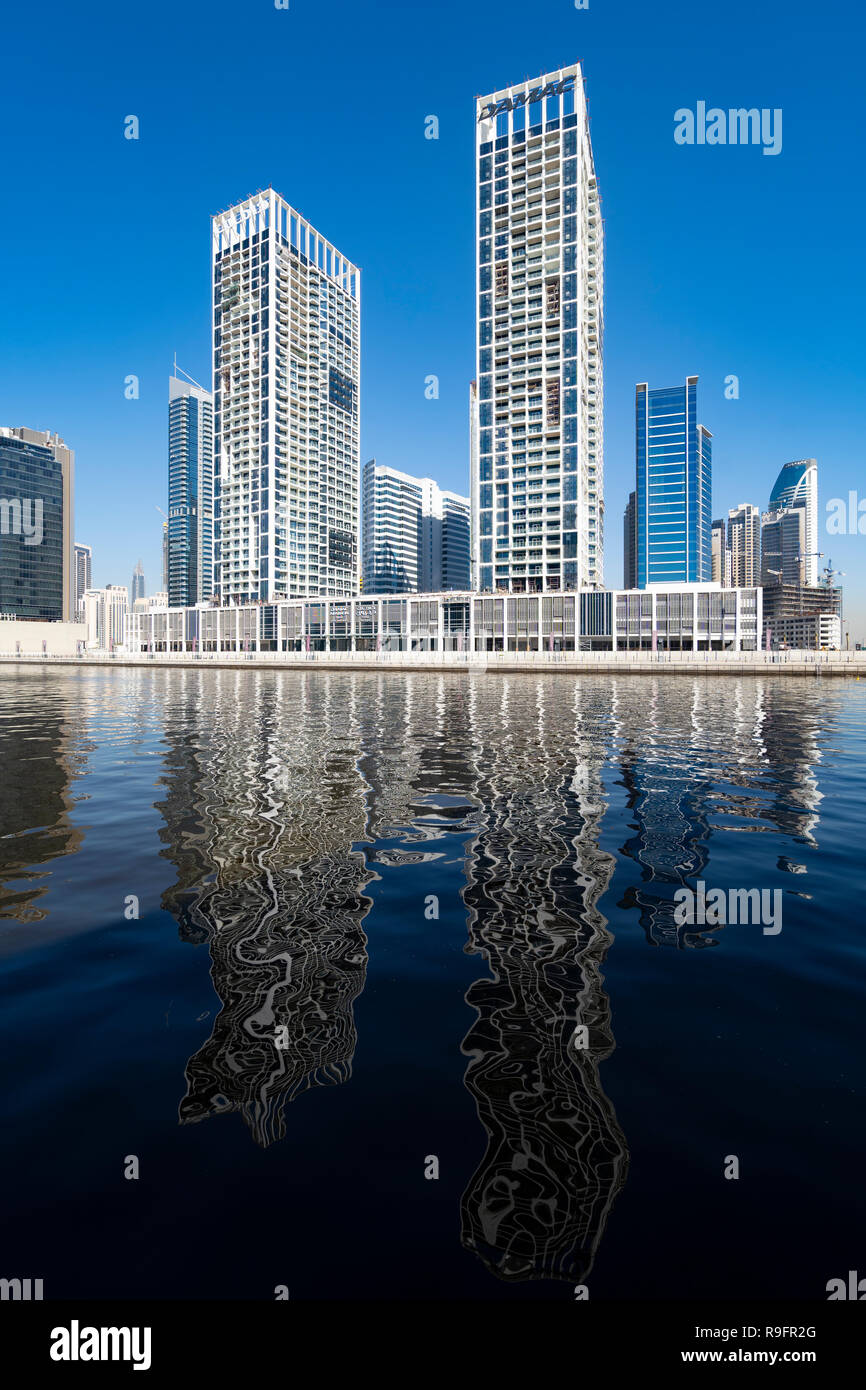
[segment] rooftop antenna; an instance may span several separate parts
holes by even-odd
[[[179,372],[200,390],[206,390],[199,382],[183,369],[178,367],[176,353],[174,354],[173,373],[176,378]]]

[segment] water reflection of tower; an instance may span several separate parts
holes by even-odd
[[[809,846],[817,846],[815,834],[819,821],[818,809],[823,796],[819,789],[815,768],[822,760],[820,741],[830,737],[835,724],[834,711],[838,690],[833,690],[832,695],[821,692],[822,698],[802,699],[803,687],[808,682],[778,680],[766,682],[763,701],[764,711],[763,732],[767,763],[773,775],[774,794],[766,815],[782,833]],[[810,695],[814,684],[809,682]]]
[[[708,862],[709,808],[712,780],[697,773],[695,761],[703,732],[698,682],[661,685],[655,681],[641,689],[640,708],[621,709],[622,746],[619,762],[629,810],[634,817],[635,834],[623,845],[621,853],[640,864],[641,886],[629,886],[618,907],[639,909],[641,925],[650,944],[700,948],[713,943],[712,929],[697,930],[674,923],[674,890],[701,876]]]
[[[478,1016],[462,1046],[470,1060],[465,1079],[488,1137],[487,1150],[462,1199],[462,1239],[498,1277],[508,1280],[561,1279],[582,1282],[588,1275],[611,1208],[627,1174],[627,1149],[612,1106],[601,1088],[599,1064],[613,1048],[608,1001],[602,986],[601,967],[611,938],[598,906],[615,864],[597,845],[604,808],[600,786],[607,710],[604,693],[552,677],[533,682],[523,677],[487,683],[476,692],[471,714],[475,758],[474,793],[483,806],[483,826],[468,855],[465,899],[470,912],[470,949],[484,955],[491,973],[472,984],[466,997]],[[588,1047],[578,1047],[580,1027],[587,1027]]]
[[[84,833],[71,824],[69,785],[76,769],[70,733],[66,720],[48,706],[38,673],[4,673],[0,693],[0,707],[7,715],[0,723],[0,919],[31,923],[48,918],[48,910],[37,903],[50,889],[51,871],[38,868],[80,849]],[[15,889],[6,886],[15,881]]]
[[[223,1003],[210,1037],[187,1064],[187,1093],[180,1105],[181,1122],[194,1122],[225,1111],[240,1111],[260,1145],[267,1145],[285,1134],[285,1104],[310,1087],[343,1082],[350,1075],[356,1040],[353,1005],[364,984],[367,958],[363,922],[371,903],[362,891],[371,877],[353,844],[365,838],[367,788],[357,767],[357,717],[354,682],[327,676],[274,675],[245,672],[177,673],[178,693],[165,727],[172,747],[164,802],[166,854],[178,868],[178,885],[166,894],[163,905],[177,916],[184,938],[209,942],[214,987]]]
[[[793,688],[798,682],[675,680],[667,678],[644,687],[640,705],[622,710],[620,768],[636,830],[621,851],[640,865],[642,884],[628,888],[619,906],[639,909],[641,923],[650,944],[697,948],[714,944],[724,928],[683,926],[674,921],[674,893],[678,887],[693,886],[709,872],[710,842],[714,834],[763,834],[773,825],[784,834],[813,844],[814,809],[820,797],[810,764],[818,758],[815,721]],[[782,855],[779,867],[801,869]]]

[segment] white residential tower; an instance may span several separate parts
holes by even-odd
[[[603,584],[603,232],[581,69],[578,63],[481,97],[476,102],[477,375],[472,397],[471,487],[474,581],[481,590],[533,591],[595,587]]]

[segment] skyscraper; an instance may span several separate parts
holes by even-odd
[[[170,606],[186,606],[209,600],[214,592],[213,559],[213,395],[191,379],[182,381],[175,372],[169,382],[169,458],[168,589]]]
[[[800,588],[806,584],[806,510],[800,506],[788,509],[764,513],[762,520],[762,549],[761,584],[768,587],[783,584]]]
[[[73,616],[75,621],[80,622],[84,621],[84,593],[92,587],[92,547],[75,542],[74,549],[74,572],[75,598]]]
[[[146,583],[141,559],[139,559],[133,571],[130,592],[130,603],[134,605],[135,601],[146,596]]]
[[[378,464],[373,458],[363,466],[363,588],[368,593],[408,592],[413,591],[431,592],[469,588],[469,499],[440,488],[433,479],[416,477]]]
[[[625,509],[623,525],[623,588],[628,589],[637,588],[637,517],[636,492],[631,492]]]
[[[811,458],[787,463],[782,467],[770,495],[768,511],[772,514],[795,508],[803,511],[804,533],[803,557],[804,563],[804,582],[808,587],[818,583],[818,499],[817,460]]]
[[[73,621],[75,616],[75,576],[73,527],[74,454],[57,434],[20,427],[0,427],[0,614],[24,620]]]
[[[600,586],[603,581],[603,230],[580,65],[576,64],[479,98],[476,103],[477,409],[472,401],[472,508],[475,581],[480,589],[542,590]]]
[[[711,434],[697,419],[697,376],[689,376],[683,386],[650,390],[645,382],[636,386],[636,482],[638,523],[638,588],[657,583],[705,582],[711,579]]]
[[[357,592],[360,561],[360,271],[270,188],[213,217],[214,487],[215,566],[213,587],[224,603],[297,596],[346,595]]]
[[[758,507],[752,504],[741,504],[736,508],[729,510],[727,529],[727,548],[730,558],[730,584],[735,587],[752,587],[761,582],[761,519]]]

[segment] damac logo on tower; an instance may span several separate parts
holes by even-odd
[[[561,94],[574,89],[575,77],[573,75],[560,81],[554,81],[545,86],[532,89],[513,98],[507,97],[498,102],[488,103],[482,110],[479,116],[479,121],[490,118],[500,113],[521,107],[526,104],[538,101],[545,97]]]

